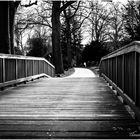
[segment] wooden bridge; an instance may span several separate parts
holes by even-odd
[[[54,76],[54,66],[44,59],[40,58],[23,57],[19,56],[0,55],[0,87],[3,91],[0,91],[0,138],[58,138],[63,139],[67,138],[71,139],[76,138],[83,139],[92,138],[140,138],[140,110],[140,92],[139,88],[140,74],[140,46],[139,42],[133,42],[127,46],[103,58],[102,59],[100,65],[100,76],[93,77],[53,78],[47,78],[50,76]],[[4,87],[14,85],[14,87],[6,88]]]

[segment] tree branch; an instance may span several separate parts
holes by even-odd
[[[34,1],[36,2],[31,2],[31,0],[29,2],[29,4],[21,5],[21,6],[25,7],[29,7],[33,5],[37,5],[38,0]]]
[[[80,23],[79,27],[75,28],[74,31],[75,33],[75,31],[80,29],[85,20],[90,16],[90,13],[85,17],[84,18]]]
[[[75,16],[76,13],[79,8],[80,4],[80,1],[79,1],[74,13],[71,17],[70,15],[70,19]]]
[[[15,1],[14,4],[16,9],[17,9],[21,1],[21,0],[17,1]]]
[[[60,13],[67,8],[67,7],[76,2],[77,1],[69,1],[61,7],[60,8]]]

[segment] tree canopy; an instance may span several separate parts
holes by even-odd
[[[108,54],[109,52],[110,51],[106,48],[105,44],[103,44],[97,41],[92,41],[90,44],[86,45],[83,51],[82,56],[82,61],[87,63],[91,63],[94,62],[94,64],[98,64],[100,61],[101,57],[102,57]]]
[[[24,3],[20,1],[10,1],[0,2],[0,16],[2,20],[0,30],[1,34],[0,41],[1,45],[0,50],[1,53],[17,53],[25,55],[27,52],[33,55],[33,50],[37,51],[37,53],[34,52],[35,56],[44,56],[44,54],[48,54],[48,50],[51,50],[52,61],[55,66],[57,75],[64,72],[64,66],[70,67],[74,65],[80,65],[81,61],[81,54],[82,52],[85,61],[92,60],[99,61],[100,58],[109,51],[109,52],[119,48],[125,44],[135,40],[140,40],[140,4],[133,0],[132,1],[128,1],[126,5],[122,5],[121,3],[102,3],[96,0],[80,1],[69,1],[65,0],[57,1],[40,1],[37,0]],[[23,41],[25,36],[30,39],[29,48]],[[40,32],[40,36],[34,38],[33,36],[36,31]],[[87,43],[85,48],[82,47],[82,42],[83,38]],[[50,46],[51,49],[44,49],[44,46]],[[48,38],[51,37],[49,41],[43,38]],[[50,45],[46,45],[50,42],[51,41]],[[13,35],[15,30],[15,36]],[[85,40],[85,34],[87,38]],[[35,45],[39,43],[41,45]]]

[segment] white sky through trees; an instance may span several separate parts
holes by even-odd
[[[126,4],[128,0],[88,0],[91,1],[97,1],[102,4],[106,6],[105,7],[108,9],[110,4],[113,2],[114,3],[119,3],[125,5]],[[91,42],[91,38],[88,32],[85,32],[83,35],[83,37],[82,44],[85,45]]]
[[[127,3],[128,0],[96,0],[102,3],[102,4],[105,4],[105,5],[111,3],[111,1],[116,3],[117,2],[121,3],[125,5]],[[89,38],[90,38],[88,33],[88,34],[85,32],[83,33],[83,40],[82,40],[82,43],[84,45],[90,42],[90,39]],[[21,0],[23,4],[24,3],[24,4],[28,4],[30,0]],[[23,40],[23,44],[25,44],[27,40],[27,37],[24,38],[24,40]],[[31,0],[33,2],[37,0]],[[140,0],[134,0],[134,1],[140,1]],[[91,0],[91,1],[95,1],[95,0]],[[52,2],[53,0],[51,0]],[[41,0],[38,0],[41,1]],[[57,0],[54,0],[57,1]],[[80,1],[78,0],[78,1]],[[85,1],[83,0],[83,1]],[[43,1],[43,0],[42,0]],[[82,1],[82,0],[81,0]],[[131,0],[130,1],[131,1]]]

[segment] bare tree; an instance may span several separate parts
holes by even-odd
[[[14,23],[15,14],[18,6],[20,2],[21,1],[1,1],[0,4],[0,17],[2,20],[1,19],[0,34],[0,52],[3,53],[14,53],[13,40]]]
[[[14,28],[15,14],[19,5],[21,1],[19,0],[18,1],[14,0],[12,1],[1,1],[0,4],[0,18],[2,19],[0,29],[0,35],[1,33],[0,40],[0,47],[1,45],[0,52],[3,53],[14,53],[14,36],[13,38],[14,34]],[[33,2],[33,4],[30,0],[28,4],[30,6],[34,4],[36,4],[36,2]]]
[[[130,41],[139,40],[140,38],[140,31],[139,33],[140,25],[140,5],[138,1],[137,2],[133,0],[132,1],[128,1],[127,5],[125,6],[124,7],[123,17],[125,29],[126,33],[129,35],[129,39]]]
[[[112,3],[112,7],[110,8],[112,8],[111,12],[112,10],[111,14],[112,12],[110,19],[110,27],[111,27],[110,29],[109,36],[111,40],[113,43],[113,50],[119,48],[121,44],[120,44],[126,34],[124,31],[124,21],[122,17],[122,9],[120,4],[118,3]]]
[[[81,27],[82,27],[84,22],[89,16],[90,15],[88,9],[87,11],[86,2],[80,1],[71,5],[66,9],[63,12],[64,19],[62,20],[64,20],[65,28],[67,43],[66,42],[67,47],[67,51],[68,65],[70,68],[72,65],[72,60],[74,60],[72,53],[72,47],[75,47],[75,52],[76,50],[76,38],[72,38],[75,36],[75,37],[77,36],[81,37]],[[62,3],[65,4],[65,2]],[[74,43],[75,45],[75,46],[73,45]],[[74,55],[74,52],[73,53]]]
[[[26,21],[22,21],[21,24],[22,24],[26,27],[38,25],[40,25],[48,27],[52,30],[52,37],[53,55],[53,64],[54,64],[56,69],[56,73],[63,73],[63,68],[62,53],[60,41],[60,29],[61,25],[60,20],[60,15],[62,12],[64,10],[69,6],[75,2],[77,1],[70,1],[64,2],[66,3],[62,5],[62,1],[44,1],[37,4],[41,4],[36,8],[36,12],[32,14],[32,15],[27,18],[26,17]],[[27,7],[25,4],[24,7],[26,6]]]
[[[93,41],[102,42],[107,40],[108,29],[109,23],[109,18],[111,13],[107,10],[109,9],[104,8],[106,7],[104,6],[97,1],[89,1],[89,7],[91,11],[91,13],[89,19],[90,23],[89,26],[90,30],[89,31],[91,34],[91,40]]]
[[[80,4],[80,2],[77,3],[79,4],[72,5],[68,7],[68,8],[63,11],[65,20],[66,28],[66,32],[67,46],[67,55],[68,61],[67,59],[68,63],[68,66],[71,67],[72,63],[72,55],[71,42],[72,44],[71,40],[72,30],[71,29],[71,25],[75,16],[77,11],[78,11]],[[65,5],[65,3],[63,0],[63,5]]]
[[[19,6],[15,15],[15,20],[14,31],[15,47],[18,47],[22,52],[22,54],[25,54],[25,49],[23,45],[23,40],[24,36],[28,35],[26,33],[27,29],[28,31],[29,33],[29,29],[32,29],[33,27],[34,26],[29,26],[26,21],[26,18],[30,16],[29,15],[28,12],[22,12],[24,11],[23,8],[24,7]]]
[[[22,36],[27,36],[27,32],[29,34],[34,34],[32,33],[37,31],[37,30],[42,32],[41,35],[43,35],[45,31],[45,33],[51,34],[51,12],[52,6],[50,1],[41,1],[43,2],[38,2],[38,4],[36,6],[32,7],[28,7],[27,4],[21,4],[18,9],[16,15],[15,29],[16,41],[17,43],[21,43],[19,44],[23,51],[24,51],[24,47],[22,47]],[[28,5],[32,5],[34,3],[32,3]],[[39,30],[42,28],[44,30]]]
[[[64,72],[63,66],[62,51],[60,41],[60,29],[61,25],[60,20],[60,15],[62,11],[63,11],[69,6],[75,2],[76,1],[69,1],[64,4],[61,7],[61,2],[63,1],[53,1],[52,12],[52,38],[53,54],[54,63],[56,70],[56,74],[59,74]]]

